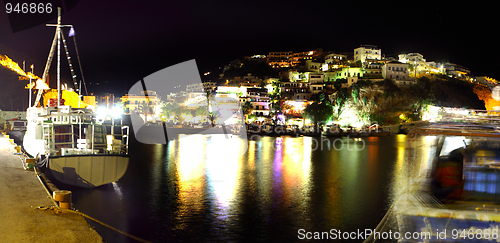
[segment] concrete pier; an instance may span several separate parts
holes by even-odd
[[[41,210],[36,208],[39,206],[52,206],[53,204],[48,195],[33,171],[24,170],[22,161],[19,155],[14,155],[15,150],[11,149],[10,143],[7,138],[0,134],[0,242],[103,242],[100,236],[86,221],[82,216],[71,213],[56,214],[54,210]]]

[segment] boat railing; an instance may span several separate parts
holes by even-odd
[[[92,122],[85,122],[80,115],[68,116],[60,115],[62,116],[51,116],[51,119],[42,122],[43,137],[46,142],[46,149],[52,155],[63,155],[90,154],[128,154],[129,130],[129,126],[118,124],[107,124]]]

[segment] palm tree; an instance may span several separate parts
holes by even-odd
[[[253,107],[249,101],[244,102],[241,108],[245,117],[245,123],[247,120],[247,116],[252,113],[253,109],[254,111]]]
[[[216,126],[215,125],[214,123],[216,119],[217,119],[219,115],[217,111],[212,111],[212,105],[214,102],[212,92],[209,90],[205,90],[205,95],[207,103],[207,118],[211,123],[212,127]]]
[[[148,120],[148,114],[151,113],[152,113],[153,107],[149,102],[142,102],[138,107],[139,112],[144,114],[145,118],[145,122],[149,121]]]

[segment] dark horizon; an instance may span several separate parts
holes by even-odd
[[[429,61],[443,62],[447,61],[467,67],[477,76],[487,76],[500,79],[500,71],[496,66],[497,49],[491,48],[495,43],[489,32],[499,25],[489,7],[469,5],[466,9],[461,5],[438,3],[411,6],[395,3],[309,2],[295,1],[237,3],[226,1],[215,3],[200,2],[184,3],[152,2],[138,4],[132,1],[122,1],[118,4],[107,2],[77,1],[64,1],[67,11],[62,15],[62,24],[72,24],[75,28],[84,77],[90,91],[123,94],[136,82],[148,75],[164,68],[187,60],[196,59],[200,73],[209,71],[217,72],[219,68],[240,57],[259,54],[265,55],[273,51],[304,51],[321,48],[325,51],[351,52],[362,44],[377,45],[385,56],[393,56],[403,52],[419,52]],[[31,63],[35,64],[35,74],[41,76],[55,31],[55,27],[46,27],[44,23],[56,23],[56,18],[15,33],[7,13],[0,11],[0,54],[9,56],[20,64],[25,60],[27,68]],[[64,56],[62,55],[62,79],[72,83]],[[67,38],[72,58],[76,64],[76,56],[71,38]],[[55,87],[55,71],[50,73],[51,87]],[[28,19],[41,20],[35,15],[24,15]],[[51,70],[56,70],[54,61]]]

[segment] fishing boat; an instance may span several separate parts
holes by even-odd
[[[37,165],[45,171],[53,178],[62,183],[67,185],[88,188],[96,187],[118,181],[125,173],[129,163],[128,150],[129,127],[125,126],[104,114],[95,113],[95,106],[85,104],[75,92],[70,90],[61,91],[60,79],[58,75],[57,98],[53,98],[41,105],[40,100],[43,90],[39,87],[34,106],[27,108],[27,126],[23,141],[23,147],[26,153],[36,159]],[[60,7],[57,25],[47,25],[57,27],[56,33],[42,79],[45,84],[48,71],[55,52],[55,46],[62,38],[68,55],[68,50],[61,29],[63,27],[73,27],[69,25],[62,25],[61,20]],[[72,94],[76,96],[77,102],[65,102],[64,97]],[[73,70],[71,69],[75,85],[77,91],[78,87]],[[58,74],[60,67],[60,62],[58,62]],[[69,55],[68,60],[71,68]]]
[[[52,177],[60,182],[68,185],[89,188],[100,186],[117,181],[124,175],[127,169],[129,160],[128,155],[128,144],[129,126],[116,125],[98,117],[95,113],[88,109],[72,108],[68,106],[60,106],[58,107],[29,107],[27,114],[28,124],[26,133],[23,140],[23,147],[27,154],[36,158],[39,167],[45,167]]]
[[[396,199],[393,205],[377,228],[376,232],[390,232],[397,233],[398,242],[498,242],[500,232],[500,119],[488,119],[487,122],[445,122],[435,123],[409,132],[410,142],[407,185]],[[384,236],[373,234],[366,242],[380,242]]]

